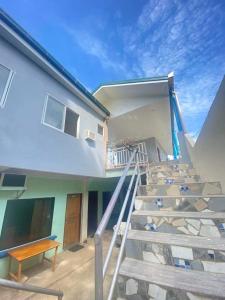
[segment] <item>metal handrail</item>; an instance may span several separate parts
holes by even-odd
[[[132,212],[134,200],[137,191],[138,185],[140,185],[141,172],[140,171],[138,158],[137,160],[127,191],[120,213],[109,248],[106,257],[104,264],[103,261],[103,244],[102,237],[118,198],[120,192],[124,183],[126,177],[131,166],[133,166],[132,163],[139,151],[135,148],[132,153],[128,162],[125,168],[114,192],[107,208],[99,225],[95,234],[95,300],[103,300],[103,284],[112,252],[120,226],[122,219],[124,215],[125,211],[133,185],[134,181],[135,181],[135,185],[131,203],[129,210],[128,218],[125,231],[127,231],[129,227],[130,220],[130,216]],[[114,275],[111,287],[110,289],[109,300],[114,290],[115,284],[117,277],[119,266],[121,262],[121,258],[122,254],[119,254],[116,270],[117,270]],[[125,244],[125,240],[123,243]],[[136,176],[136,182],[135,180]]]
[[[112,299],[116,282],[118,276],[119,268],[120,267],[123,256],[125,245],[129,228],[131,216],[133,210],[135,198],[139,182],[140,174],[138,174],[137,179],[135,185],[134,191],[132,197],[131,205],[130,206],[127,220],[126,225],[124,232],[123,238],[122,240],[120,249],[116,266],[113,277],[112,282],[110,289],[109,294],[107,299],[110,300]]]
[[[113,248],[114,245],[116,240],[117,236],[121,223],[123,217],[127,204],[129,198],[133,183],[135,175],[137,170],[137,165],[135,168],[134,174],[133,174],[131,179],[129,185],[124,202],[118,219],[111,242],[109,248],[104,264],[103,269],[103,277],[104,279],[107,269],[111,256]]]
[[[5,288],[10,288],[14,289],[27,291],[30,292],[42,294],[55,296],[58,297],[58,300],[62,300],[64,295],[62,291],[58,291],[53,289],[44,288],[36,286],[29,284],[15,282],[8,280],[4,279],[0,279],[0,286],[7,287]]]

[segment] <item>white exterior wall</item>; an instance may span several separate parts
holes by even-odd
[[[5,167],[75,175],[100,177],[104,175],[105,151],[105,144],[104,137],[97,134],[97,127],[98,123],[105,127],[105,132],[107,131],[106,126],[102,117],[39,67],[7,42],[0,37],[0,63],[13,70],[15,73],[4,108],[0,108],[0,147],[1,151],[0,160],[0,166]],[[41,123],[47,94],[50,94],[77,113],[80,117],[79,132],[79,138],[75,138],[71,136]],[[88,142],[84,139],[87,128],[96,133],[97,138],[95,143]]]
[[[220,181],[223,188],[223,192],[225,192],[225,77],[224,77],[211,108],[209,112],[200,134],[193,149],[189,143],[189,149],[192,161],[202,179],[210,181]]]

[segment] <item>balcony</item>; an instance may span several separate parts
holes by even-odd
[[[133,162],[134,166],[138,160],[140,164],[144,164],[148,162],[148,159],[145,142],[140,142],[142,143],[138,143],[131,145],[133,146],[112,147],[108,147],[107,158],[107,162],[106,169],[116,169],[123,168],[128,162],[132,153],[132,150],[135,146],[138,150],[138,153],[136,157]]]

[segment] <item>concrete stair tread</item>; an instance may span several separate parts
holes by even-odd
[[[195,236],[179,234],[175,234],[158,232],[154,232],[138,230],[130,230],[128,233],[128,237],[126,237],[130,240],[137,240],[147,242],[164,244],[176,246],[195,248],[208,249],[212,250],[225,251],[225,239],[223,238],[215,238],[209,237]]]
[[[186,185],[193,184],[197,185],[198,184],[220,184],[220,182],[218,181],[203,181],[199,180],[201,181],[185,182],[183,182],[182,185]],[[156,182],[150,181],[148,181],[150,182],[145,185],[140,185],[140,187],[142,187],[150,185],[152,186],[153,185],[164,185],[168,186],[173,185],[177,185],[181,184],[178,182],[174,182],[170,184],[168,183],[160,184]],[[174,176],[169,177],[167,178],[161,178],[164,179],[170,179]],[[178,176],[182,178],[184,176]]]
[[[157,211],[139,210],[135,210],[132,215],[135,216],[142,216],[161,217],[167,217],[184,218],[203,219],[225,219],[225,212],[203,212],[175,211]]]
[[[181,181],[176,181],[170,184],[166,183],[160,183],[152,182],[148,182],[148,184],[144,185],[140,185],[140,187],[147,187],[149,186],[154,187],[161,186],[159,187],[165,186],[169,187],[175,185],[175,186],[180,185],[184,186],[195,185],[209,183],[209,184],[214,183],[219,183],[217,182],[207,182],[197,181],[187,182],[183,182],[181,178]],[[169,178],[167,179],[174,179],[171,177]]]
[[[171,198],[225,198],[225,194],[214,194],[200,195],[202,194],[194,195],[195,194],[191,195],[190,194],[188,195],[152,195],[140,196],[136,196],[136,199],[139,200],[149,200],[157,198],[164,198],[162,199]]]
[[[152,167],[158,166],[162,166],[166,165],[170,166],[173,165],[186,166],[193,169],[194,168],[189,165],[191,164],[179,162],[176,160],[170,160],[172,161],[167,161],[155,162],[151,162],[149,165],[150,169]]]
[[[225,275],[221,274],[205,272],[193,270],[186,270],[167,265],[157,264],[141,261],[135,259],[129,258],[125,258],[120,267],[119,274],[131,278],[138,280],[147,281],[145,282],[161,285],[167,287],[178,289],[207,296],[220,297],[224,299],[225,293]]]

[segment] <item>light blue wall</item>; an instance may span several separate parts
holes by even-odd
[[[64,228],[66,208],[67,195],[70,194],[82,193],[82,207],[86,210],[82,212],[82,217],[86,215],[85,220],[81,220],[81,238],[85,241],[87,237],[87,214],[88,204],[83,202],[88,201],[88,200],[83,193],[84,191],[84,180],[76,180],[50,179],[42,177],[32,177],[28,176],[26,185],[27,187],[26,191],[22,194],[21,191],[4,191],[0,190],[0,229],[1,231],[4,217],[7,200],[17,199],[18,195],[20,195],[18,202],[21,199],[26,199],[46,197],[55,197],[55,202],[52,229],[52,235],[57,235],[57,240],[62,244],[59,248],[59,253],[64,249],[62,249],[64,234]],[[87,191],[98,191],[99,202],[98,213],[98,221],[100,222],[102,215],[102,193],[105,191],[113,191],[117,182],[117,179],[90,179],[87,184]],[[8,266],[9,260],[7,256],[6,258],[0,258],[0,277],[6,277],[8,273]],[[40,256],[28,261],[23,264],[23,269],[29,268],[40,261]],[[16,271],[16,265],[13,263],[13,270]],[[50,257],[53,253],[49,251],[48,256]]]
[[[55,197],[55,202],[53,219],[52,228],[52,234],[57,235],[57,241],[63,244],[64,226],[67,194],[74,193],[82,193],[82,181],[55,180],[51,179],[42,178],[28,177],[27,182],[27,190],[20,197],[21,199],[25,199],[47,197]],[[0,229],[2,226],[6,205],[8,200],[16,199],[19,192],[13,191],[0,191]],[[8,258],[2,258],[0,261],[0,277],[5,277],[7,274]],[[33,264],[38,261],[37,257],[30,262],[25,263],[24,268]],[[59,249],[59,252],[62,251],[62,245]],[[20,201],[19,199],[16,201]],[[51,253],[48,254],[51,255]]]
[[[87,105],[39,67],[7,42],[0,37],[0,63],[13,70],[15,73],[4,108],[0,108],[0,147],[1,151],[0,162],[0,166],[66,174],[100,177],[104,176],[104,138],[97,134],[96,142],[92,143],[87,142],[84,137],[87,129],[97,133],[97,127],[98,123],[104,125],[102,117],[99,115]],[[78,139],[47,126],[41,124],[43,112],[47,94],[50,94],[80,115],[80,133]]]

